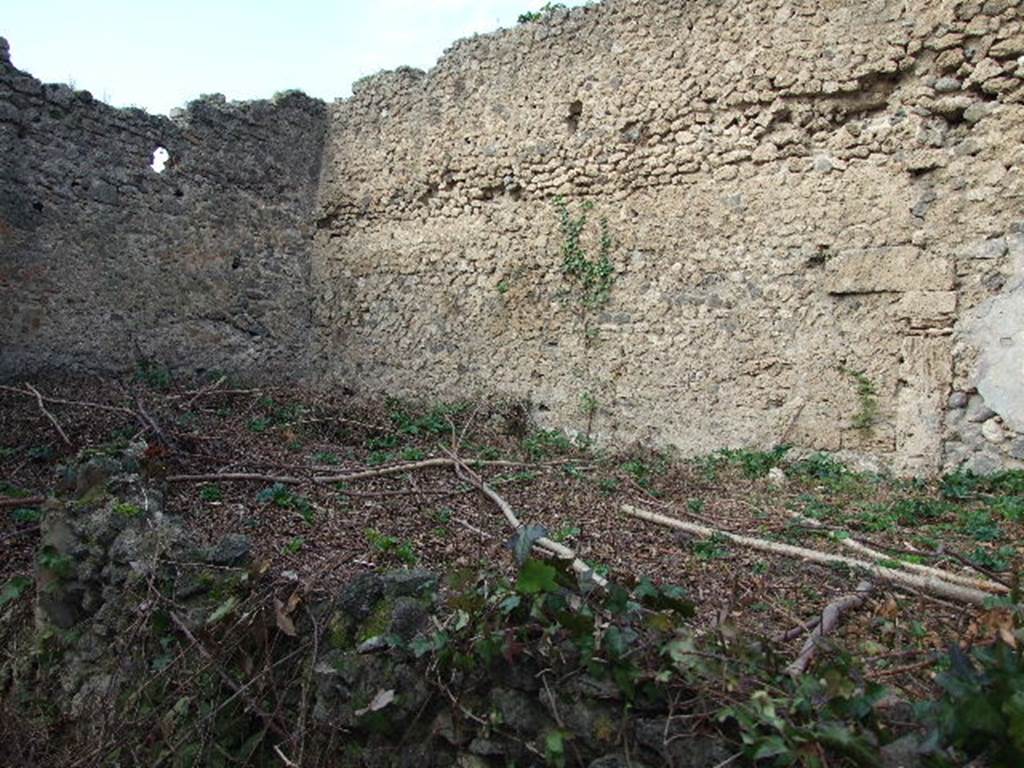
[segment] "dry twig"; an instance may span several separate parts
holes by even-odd
[[[166,434],[148,412],[145,407],[140,396],[136,395],[135,400],[138,411],[138,416],[143,425],[152,431],[159,441],[172,450],[177,450],[177,446],[174,440],[170,438]]]
[[[248,709],[259,717],[267,728],[286,741],[291,741],[291,736],[277,721],[274,716],[264,710],[245,693],[244,687],[232,678],[217,662],[209,651],[195,637],[186,625],[175,612],[171,611],[169,614],[173,622],[205,659],[214,666],[224,683],[234,692],[238,694]]]
[[[56,418],[46,407],[42,396],[38,390],[26,382],[24,385],[35,398],[40,410],[51,423],[67,447],[71,447],[72,444],[68,436]]]
[[[137,415],[134,411],[128,408],[87,401],[71,400],[39,395],[44,402],[55,404],[71,405],[123,414],[135,418]],[[4,385],[0,385],[0,391],[8,392],[30,397],[35,397],[39,393],[33,394],[33,391],[27,391]]]
[[[35,496],[33,497],[24,497],[20,498],[4,497],[0,498],[0,508],[15,507],[28,507],[44,503],[47,499],[42,496]]]
[[[227,379],[227,375],[223,375],[210,385],[197,391],[185,404],[183,407],[186,411],[194,404],[197,399],[214,391]]]
[[[167,482],[214,482],[218,481],[231,482],[239,482],[254,481],[296,485],[307,481],[294,477],[269,475],[257,473],[224,473],[220,474],[199,474],[171,475],[166,478]]]
[[[793,676],[798,676],[806,671],[816,652],[821,640],[835,629],[843,613],[861,606],[875,587],[870,581],[861,581],[853,592],[829,603],[822,612],[817,626],[806,640],[796,659],[788,666],[786,671]]]
[[[985,579],[981,579],[954,573],[941,569],[917,563],[907,562],[900,563],[906,569],[954,583],[990,592],[1006,594],[1010,591],[1008,586]],[[877,561],[883,561],[892,560],[892,557],[869,547],[853,538],[845,537],[836,537],[840,544],[856,552]],[[795,512],[790,512],[791,516],[811,528],[821,530],[825,528],[817,521],[806,517]]]
[[[315,483],[348,482],[436,467],[450,467],[459,464],[477,466],[500,466],[513,467],[534,466],[526,463],[499,460],[489,461],[469,460],[465,461],[455,458],[436,457],[419,461],[396,464],[346,474],[332,475],[318,475],[313,478]]]

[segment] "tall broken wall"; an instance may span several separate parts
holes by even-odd
[[[324,164],[314,268],[316,358],[326,378],[436,398],[491,390],[529,398],[552,423],[582,430],[596,401],[593,428],[601,437],[676,445],[685,453],[781,443],[868,456],[904,472],[930,472],[954,464],[989,470],[1024,460],[1024,395],[1021,391],[1024,287],[1024,36],[1020,1],[879,0],[611,0],[456,44],[429,74],[403,69],[358,83],[352,98],[333,107]],[[590,320],[566,288],[554,202],[557,196],[607,218],[617,271],[609,302]]]
[[[0,377],[23,375],[40,370],[121,371],[148,357],[175,368],[242,371],[275,375],[299,375],[306,367],[311,318],[309,297],[314,205],[326,122],[326,105],[299,94],[285,94],[272,101],[235,105],[215,96],[196,101],[173,120],[136,110],[117,110],[63,85],[44,85],[11,65],[6,43],[0,37]],[[158,146],[168,150],[171,162],[161,174],[149,167]]]
[[[63,86],[46,86],[14,68],[0,44],[0,379],[25,375],[43,368],[117,371],[147,356],[179,368],[231,370],[431,398],[497,393],[531,400],[543,421],[621,443],[643,440],[698,455],[721,447],[791,445],[857,455],[904,472],[1024,466],[1024,103],[1024,12],[1020,0],[610,0],[456,44],[428,74],[406,68],[358,82],[353,98],[328,106],[297,94],[241,106],[203,98],[173,120],[105,106]],[[584,244],[594,253],[598,219],[607,218],[616,277],[606,304],[587,310],[563,273],[557,197],[576,215],[592,203]],[[169,149],[172,163],[161,175],[147,167],[157,145]]]

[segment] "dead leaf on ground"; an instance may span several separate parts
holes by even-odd
[[[379,711],[393,702],[395,698],[395,693],[393,689],[380,689],[371,701],[366,707],[354,712],[355,716],[360,717],[371,712]]]
[[[297,590],[289,598],[286,604],[277,599],[274,600],[276,625],[281,632],[291,637],[297,636],[297,631],[293,620],[291,619],[290,614],[294,611],[301,599]]]

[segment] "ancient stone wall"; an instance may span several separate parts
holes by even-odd
[[[201,99],[174,120],[112,109],[61,86],[44,86],[11,66],[3,49],[0,95],[0,377],[44,366],[119,369],[147,355],[181,367],[234,369],[435,399],[495,393],[530,400],[541,421],[623,444],[637,439],[699,455],[723,447],[767,447],[780,443],[844,454],[909,473],[1024,466],[1024,286],[1024,11],[1020,0],[672,0],[610,0],[456,43],[429,74],[406,68],[367,79],[331,108],[297,95],[240,106]],[[592,204],[583,244],[595,253],[599,219],[606,218],[616,276],[606,303],[585,308],[565,274],[555,201],[561,197],[574,217]],[[168,147],[173,164],[161,175],[147,168],[154,147]]]
[[[988,470],[1024,459],[1021,333],[1024,244],[1024,13],[1019,2],[796,0],[608,1],[456,44],[429,74],[403,69],[364,81],[331,112],[314,267],[316,357],[328,377],[376,389],[439,397],[493,390],[530,399],[550,423],[582,430],[596,401],[593,427],[600,438],[674,445],[686,453],[781,443],[866,456],[905,472],[931,472],[956,463]],[[617,276],[608,303],[588,318],[566,288],[554,200],[558,196],[608,219]]]
[[[147,357],[175,367],[263,372],[284,375],[304,370],[310,323],[309,281],[312,237],[310,217],[318,180],[326,112],[324,104],[299,94],[285,94],[272,101],[235,105],[214,97],[193,102],[173,120],[135,110],[116,110],[66,86],[44,85],[11,65],[6,44],[0,38],[0,376],[22,375],[39,369],[120,371]],[[149,167],[158,146],[167,149],[171,161],[161,174]]]

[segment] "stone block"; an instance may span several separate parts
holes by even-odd
[[[952,291],[920,291],[914,290],[902,294],[900,298],[893,306],[893,311],[896,318],[909,321],[912,326],[942,323],[950,320],[956,311],[957,299],[956,293]]]
[[[899,378],[904,384],[898,389],[896,404],[896,430],[897,466],[899,470],[911,474],[927,474],[939,470],[942,451],[942,415],[952,375],[952,344],[948,338],[911,336],[902,340],[900,357]]]
[[[968,421],[972,423],[981,423],[986,421],[996,415],[994,411],[985,404],[984,398],[979,395],[971,395],[967,403],[966,417]]]
[[[825,289],[829,294],[850,294],[916,291],[950,291],[954,285],[954,271],[951,262],[946,258],[929,254],[921,249],[911,246],[851,250],[843,252],[827,262],[824,279]]]
[[[989,50],[989,56],[994,59],[1015,58],[1024,55],[1024,34],[1016,34],[1004,40],[995,43]]]
[[[997,259],[1007,254],[1008,246],[1005,238],[1000,237],[987,239],[973,244],[966,249],[965,255],[971,258],[980,259]]]
[[[1024,389],[1020,386],[1024,375],[1024,282],[1019,282],[1024,273],[1019,272],[1009,289],[977,306],[962,324],[966,339],[980,352],[976,378],[978,392],[992,409],[1000,415],[1008,426],[1017,431],[1024,431]]]

